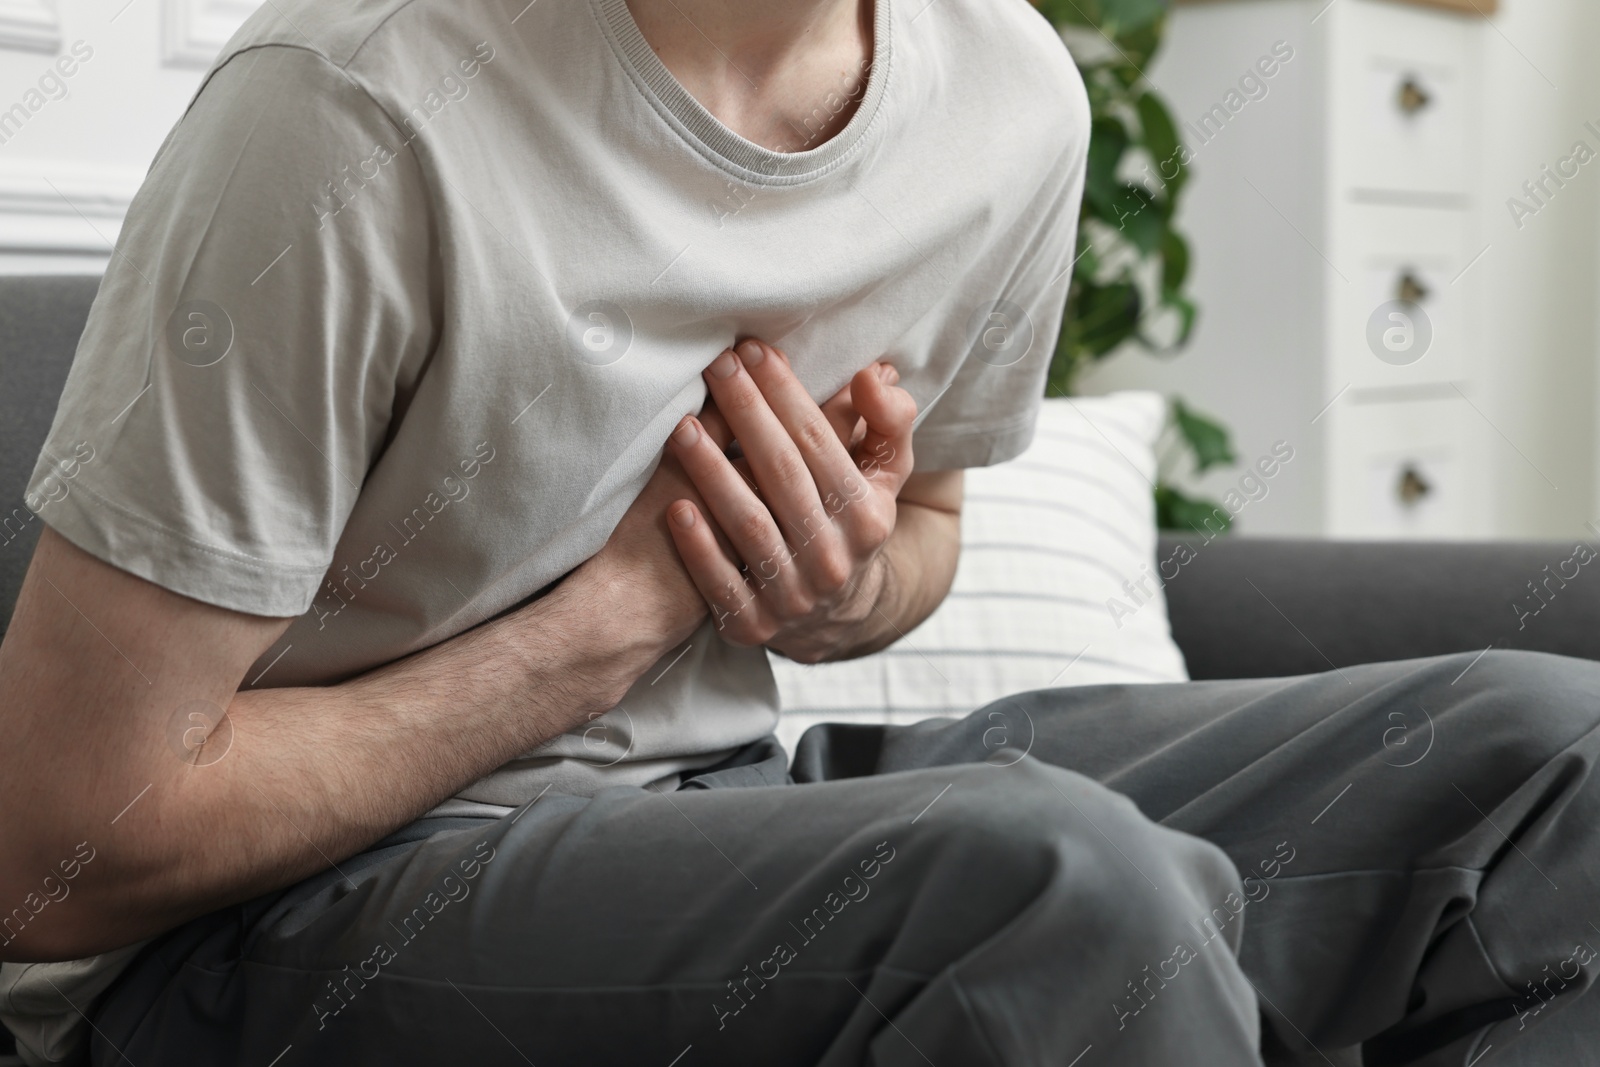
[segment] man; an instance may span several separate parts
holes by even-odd
[[[0,693],[15,734],[0,783],[8,802],[0,892],[29,904],[3,933],[5,1015],[31,1063],[1259,1063],[1261,1036],[1306,1052],[1373,1039],[1374,1062],[1462,1063],[1521,1031],[1574,1054],[1591,1014],[1584,910],[1594,886],[1596,668],[1517,656],[1399,664],[1298,681],[1031,693],[1002,705],[1030,743],[996,761],[980,717],[901,730],[822,728],[809,734],[790,769],[769,736],[776,709],[766,649],[811,662],[880,649],[924,618],[948,588],[956,557],[961,468],[1009,459],[1028,443],[1050,345],[994,360],[978,339],[1003,307],[1025,307],[1042,339],[1054,336],[1073,251],[1089,129],[1083,89],[1058,39],[1020,0],[945,0],[919,8],[844,0],[346,0],[267,4],[231,43],[155,161],[99,293],[32,490],[47,524],[0,657]],[[1381,762],[1391,713],[1429,707],[1439,752],[1404,772]],[[1365,824],[1317,812],[1344,789]]]

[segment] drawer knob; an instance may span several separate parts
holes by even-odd
[[[1403,78],[1398,91],[1397,102],[1400,109],[1406,116],[1413,116],[1430,105],[1432,98],[1414,76],[1408,75]]]
[[[1433,486],[1422,475],[1413,464],[1407,463],[1402,467],[1396,488],[1396,495],[1404,507],[1413,507],[1433,492]]]
[[[1415,305],[1421,304],[1430,294],[1430,290],[1411,270],[1407,269],[1401,272],[1396,284],[1396,299],[1402,302]]]

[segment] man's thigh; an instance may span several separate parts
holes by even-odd
[[[1008,697],[961,720],[872,733],[820,726],[800,744],[793,773],[802,780],[985,761],[1000,772],[1023,754],[1077,771],[1133,799],[1150,819],[1219,844],[1235,862],[1247,891],[1241,959],[1287,1045],[1343,1047],[1392,1031],[1377,1047],[1402,1063],[1461,1042],[1503,1050],[1528,1028],[1595,1005],[1573,1003],[1590,982],[1600,940],[1593,906],[1600,884],[1600,790],[1594,786],[1600,751],[1600,664],[1544,655],[1495,652],[1366,666],[1301,678],[1051,690]]]
[[[1025,768],[943,767],[813,784],[652,792],[622,787],[588,799],[549,795],[512,816],[433,835],[380,861],[331,872],[242,922],[226,914],[202,922],[165,957],[173,973],[134,1023],[112,1005],[97,1060],[147,1062],[240,1063],[415,1063],[660,1064],[729,1064],[922,1063],[920,1048],[939,1049],[949,1063],[1065,1062],[1091,1043],[1104,1047],[1120,1028],[1113,1005],[1140,964],[1170,955],[1177,919],[1238,891],[1237,875],[1213,845],[1151,824],[1125,799],[1074,773],[1030,760]],[[1234,960],[1238,932],[1229,928],[1195,964],[1183,1011],[1208,1020],[1243,1063],[1254,1057],[1255,1008]],[[1122,1040],[1129,1050],[1171,1043],[1153,1026]]]

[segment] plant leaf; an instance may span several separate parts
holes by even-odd
[[[1118,166],[1130,142],[1129,133],[1121,121],[1113,117],[1096,117],[1092,124],[1085,183],[1085,196],[1101,215],[1112,212],[1117,197],[1124,184],[1117,177]]]
[[[1168,231],[1163,213],[1153,196],[1142,186],[1124,183],[1117,196],[1107,221],[1115,224],[1121,236],[1135,247],[1144,258],[1154,254],[1161,248]]]
[[[1097,358],[1107,354],[1135,334],[1142,316],[1142,300],[1137,286],[1131,282],[1118,281],[1107,285],[1084,283],[1073,308],[1076,320],[1077,339],[1090,355]]]
[[[1162,18],[1170,4],[1170,0],[1034,0],[1035,6],[1053,23],[1086,26],[1102,29],[1114,37],[1120,33],[1140,29]]]
[[[1164,18],[1172,0],[1099,0],[1103,21],[1118,28],[1118,36],[1134,31],[1146,30]]]
[[[1161,250],[1163,260],[1161,285],[1165,295],[1176,295],[1187,279],[1190,263],[1190,253],[1187,241],[1175,230],[1169,227],[1165,230]]]
[[[1053,25],[1065,25],[1097,26],[1103,17],[1100,12],[1100,4],[1092,0],[1033,0],[1034,5]]]
[[[1194,454],[1197,474],[1201,474],[1212,467],[1234,463],[1237,459],[1232,449],[1229,433],[1226,428],[1214,420],[1194,411],[1179,398],[1173,397],[1172,404],[1174,421],[1182,439]]]
[[[1173,486],[1164,483],[1157,485],[1154,491],[1157,523],[1159,529],[1190,532],[1209,537],[1230,530],[1232,523],[1231,515],[1219,504],[1208,499],[1189,496]]]
[[[1089,235],[1080,227],[1074,265],[1071,267],[1073,279],[1084,278],[1093,279],[1098,275],[1100,268],[1100,258]]]
[[[1198,319],[1198,308],[1192,301],[1173,292],[1164,293],[1163,305],[1177,312],[1180,319],[1179,333],[1172,343],[1172,347],[1176,348],[1187,344]]]
[[[1144,145],[1152,159],[1152,170],[1161,182],[1169,205],[1173,205],[1187,178],[1187,168],[1182,159],[1182,145],[1169,111],[1156,93],[1146,90],[1137,96],[1136,105],[1139,116]]]

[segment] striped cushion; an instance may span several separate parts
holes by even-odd
[[[1185,663],[1170,634],[1164,599],[1155,574],[1156,533],[1153,510],[1154,447],[1165,423],[1165,403],[1157,393],[1127,392],[1104,397],[1044,400],[1033,443],[1022,456],[1000,465],[967,471],[960,560],[950,596],[924,624],[882,653],[843,663],[803,666],[774,655],[772,659],[784,711],[778,733],[790,750],[805,728],[822,721],[906,723],[938,715],[960,715],[1010,693],[1053,686],[1186,681]]]

